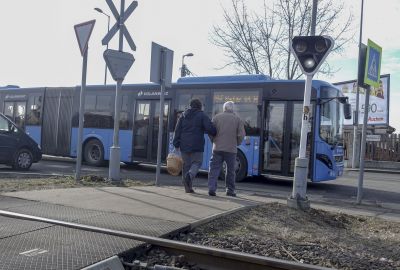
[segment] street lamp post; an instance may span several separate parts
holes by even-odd
[[[188,53],[182,56],[181,76],[181,77],[185,77],[187,74],[187,69],[185,64],[184,63],[184,58],[186,57],[190,57],[195,55],[192,53]]]
[[[110,28],[110,16],[102,11],[101,9],[96,7],[95,9],[94,7],[94,10],[106,16],[107,16],[108,22],[107,29],[109,30],[106,32],[109,32]],[[105,66],[105,70],[104,85],[106,85],[107,81],[107,63]],[[107,42],[106,49],[108,49],[108,44]]]

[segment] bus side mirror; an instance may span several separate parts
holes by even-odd
[[[347,119],[347,120],[352,118],[352,113],[351,104],[349,103],[345,103],[344,106],[344,118]]]
[[[337,99],[340,103],[344,104],[348,103],[348,97],[337,97]]]

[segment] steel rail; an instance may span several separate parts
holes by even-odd
[[[0,215],[7,217],[47,223],[87,231],[111,235],[119,237],[131,239],[150,244],[180,254],[184,255],[190,260],[197,260],[200,265],[211,267],[211,269],[232,270],[240,269],[253,270],[264,270],[268,269],[275,270],[328,270],[329,268],[294,262],[251,254],[203,246],[177,241],[132,233],[86,225],[35,216],[0,210]]]

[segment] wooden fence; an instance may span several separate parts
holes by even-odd
[[[381,141],[377,142],[366,142],[366,151],[365,158],[366,160],[383,161],[389,161],[400,162],[400,134],[382,134],[381,137]],[[352,132],[345,132],[344,137],[345,155],[344,157],[346,160],[351,159],[352,152],[352,148],[353,136]]]
[[[400,162],[400,134],[385,134],[381,136],[381,142],[367,142],[365,160],[385,161],[389,161]]]

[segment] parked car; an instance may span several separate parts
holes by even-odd
[[[27,170],[31,167],[32,163],[38,162],[42,157],[42,152],[39,145],[28,135],[21,129],[19,128],[10,120],[7,117],[0,113],[0,163],[10,165],[15,169],[22,170]]]

